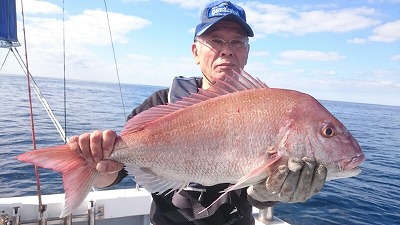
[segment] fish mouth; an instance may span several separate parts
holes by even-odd
[[[344,159],[339,161],[338,163],[339,171],[348,171],[358,167],[364,160],[365,162],[365,155],[362,153],[355,156],[350,159]]]
[[[332,180],[346,178],[352,177],[358,175],[361,171],[362,170],[358,167],[364,160],[365,162],[365,155],[362,153],[350,158],[342,159],[337,161],[338,170],[328,171],[328,173],[326,179],[327,181]]]

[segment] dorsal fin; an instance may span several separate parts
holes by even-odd
[[[151,108],[137,115],[126,123],[120,135],[124,135],[141,130],[148,124],[164,116],[207,100],[224,95],[231,93],[255,89],[268,88],[268,86],[257,78],[252,77],[252,76],[243,70],[240,70],[240,74],[234,71],[232,77],[227,76],[225,80],[219,80],[214,84],[211,85],[209,89],[200,89],[198,93],[191,93],[190,97],[185,97],[181,100],[177,102],[166,105],[159,105]]]

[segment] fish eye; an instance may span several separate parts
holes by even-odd
[[[328,124],[324,126],[323,127],[321,131],[323,136],[327,138],[333,137],[335,134],[333,126],[330,124]]]

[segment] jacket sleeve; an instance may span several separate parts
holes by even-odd
[[[159,105],[164,105],[168,103],[168,93],[169,89],[163,89],[156,92],[155,92],[150,96],[141,104],[134,109],[132,111],[127,117],[127,121],[129,120],[140,113],[152,107]],[[110,186],[116,185],[117,184],[121,182],[123,178],[125,178],[128,174],[126,170],[122,169],[119,173],[117,178],[116,179]]]
[[[138,114],[148,109],[158,105],[166,105],[168,102],[168,95],[169,89],[163,89],[156,92],[155,92],[150,96],[141,104],[134,109],[132,111],[128,116],[127,118],[127,122],[129,120]]]

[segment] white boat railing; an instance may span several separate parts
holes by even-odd
[[[119,224],[128,225],[150,225],[150,207],[152,199],[151,194],[143,188],[133,188],[131,189],[105,190],[92,192],[88,195],[83,203],[69,216],[65,218],[60,218],[59,216],[63,208],[64,194],[60,194],[42,195],[42,201],[46,210],[40,210],[45,213],[39,213],[38,199],[37,196],[12,197],[8,198],[0,198],[0,225],[56,225],[60,224],[69,225],[121,225]],[[256,219],[256,225],[268,224],[285,225],[289,224],[273,216],[273,209],[259,210],[254,207],[253,214]]]

